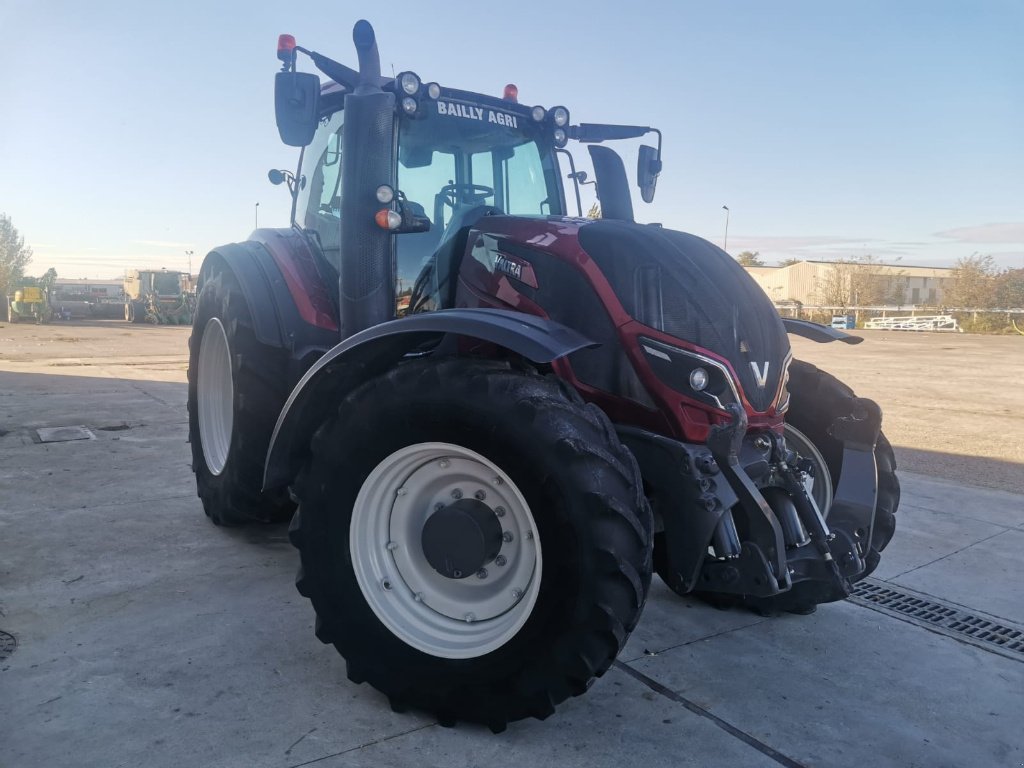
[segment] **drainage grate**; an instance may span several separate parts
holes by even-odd
[[[35,430],[41,443],[62,442],[80,440],[92,440],[96,437],[89,429],[84,426],[58,426],[60,427],[40,428]]]
[[[11,656],[17,647],[17,642],[14,636],[6,632],[0,631],[0,661],[5,660]]]
[[[939,602],[932,598],[871,579],[855,584],[851,601],[903,619],[976,646],[1024,662],[1024,628],[1014,626],[975,614],[956,606]]]

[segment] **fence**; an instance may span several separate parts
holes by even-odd
[[[796,302],[777,302],[776,306],[780,315],[830,324],[833,316],[854,315],[857,328],[926,331],[957,331],[973,333],[1024,333],[1024,308],[996,309],[966,309],[942,307],[856,306],[852,307],[800,305]]]

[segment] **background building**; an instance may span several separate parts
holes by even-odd
[[[952,268],[902,266],[884,264],[865,260],[848,262],[802,261],[785,266],[754,266],[745,268],[774,302],[798,302],[805,306],[827,306],[831,307],[872,306],[907,307],[918,306],[941,307],[944,301],[944,293],[954,272]]]

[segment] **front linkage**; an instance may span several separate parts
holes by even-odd
[[[723,605],[740,603],[762,612],[810,612],[817,603],[844,599],[851,593],[852,584],[871,570],[870,553],[878,488],[875,448],[881,424],[881,410],[873,401],[850,397],[847,414],[834,419],[828,433],[843,445],[840,478],[830,509],[820,510],[808,486],[815,468],[812,462],[787,448],[782,437],[773,432],[748,433],[746,413],[737,405],[728,406],[731,422],[713,427],[706,445],[687,444],[635,428],[619,427],[620,436],[636,455],[662,527],[655,553],[658,572],[676,593],[696,593]]]

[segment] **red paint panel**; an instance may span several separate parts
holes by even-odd
[[[309,324],[332,331],[339,331],[335,307],[315,265],[310,247],[302,235],[293,229],[257,229],[249,239],[262,243],[266,247],[280,270],[301,318]]]
[[[626,312],[598,266],[578,244],[579,229],[587,224],[586,220],[553,218],[535,219],[494,216],[480,222],[487,229],[473,232],[468,242],[472,244],[462,262],[456,304],[460,306],[516,309],[535,315],[546,316],[544,309],[519,292],[519,282],[536,287],[537,276],[530,270],[531,283],[526,281],[524,269],[519,281],[495,269],[492,259],[485,252],[501,252],[502,240],[524,245],[556,257],[581,272],[595,290],[619,333],[619,342],[645,388],[660,410],[654,411],[619,395],[597,389],[580,381],[574,373],[569,359],[558,360],[553,365],[555,372],[574,386],[584,398],[605,410],[614,422],[634,425],[694,443],[705,442],[712,426],[728,421],[727,414],[670,388],[655,376],[642,352],[638,337],[642,335],[707,356],[721,363],[731,373],[751,428],[781,431],[784,419],[772,406],[767,412],[758,412],[748,403],[730,360],[687,340],[674,337],[639,323]]]

